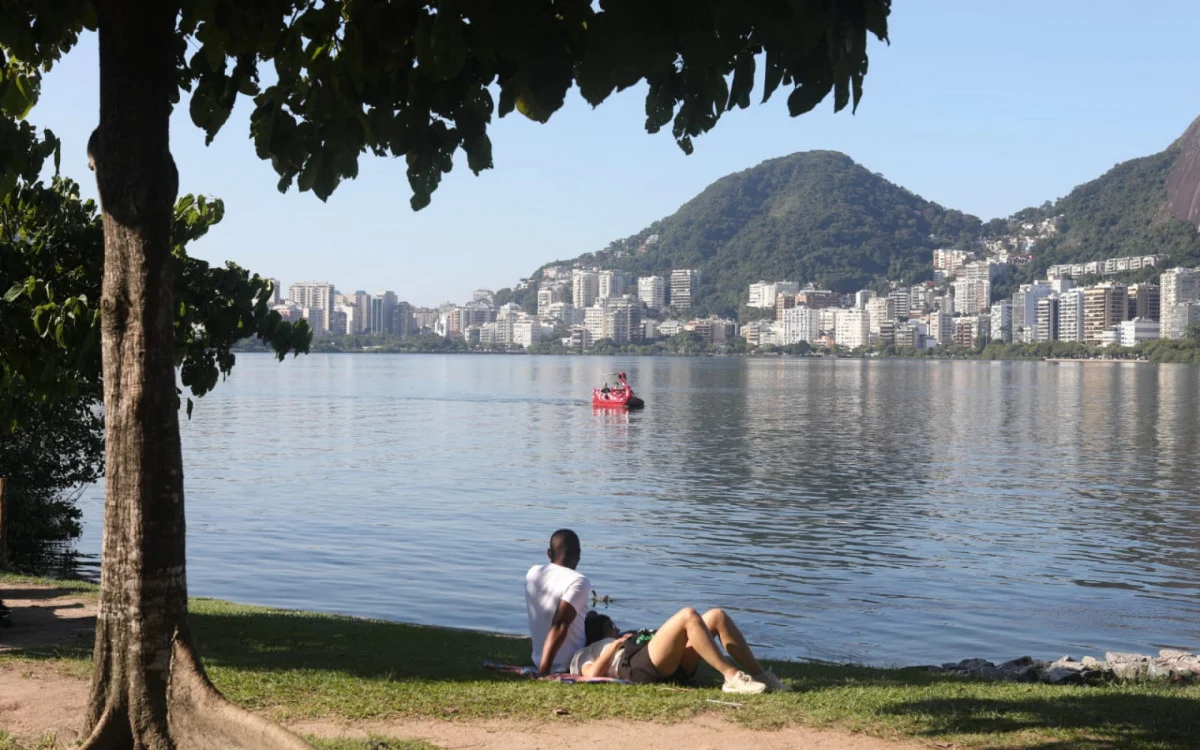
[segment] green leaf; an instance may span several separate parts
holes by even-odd
[[[6,302],[12,303],[21,297],[25,292],[25,282],[15,282],[5,294],[3,299]]]

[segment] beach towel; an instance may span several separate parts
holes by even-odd
[[[489,669],[545,681],[554,681],[566,684],[597,683],[610,683],[632,685],[632,681],[608,677],[586,677],[564,673],[560,673],[543,676],[538,676],[536,668],[528,666],[505,664],[489,661],[484,661],[482,667]]]

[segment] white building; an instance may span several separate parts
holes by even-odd
[[[594,305],[599,295],[599,273],[594,270],[575,269],[572,273],[572,304],[578,308],[587,308]]]
[[[300,308],[312,310],[320,309],[322,314],[304,315],[315,332],[329,332],[329,313],[334,310],[336,291],[333,284],[325,282],[299,282],[289,286],[288,295],[288,302]]]
[[[1189,312],[1176,310],[1178,304],[1194,302],[1200,299],[1200,269],[1173,268],[1160,275],[1160,316],[1163,322],[1161,337],[1175,339],[1182,338],[1186,332],[1186,323],[1181,326],[1180,322],[1188,319]]]
[[[543,284],[539,289],[537,295],[537,314],[540,319],[547,320],[549,315],[549,310],[553,304],[566,302],[567,292],[567,287],[564,283],[554,282],[556,283]]]
[[[863,289],[856,292],[854,296],[854,307],[859,308],[865,308],[868,302],[876,298],[875,291]]]
[[[836,320],[835,339],[837,345],[847,349],[855,349],[868,346],[870,342],[870,315],[865,310],[849,309],[847,310],[840,310]]]
[[[1157,340],[1159,336],[1159,323],[1152,320],[1140,318],[1134,318],[1133,320],[1123,321],[1116,326],[1118,337],[1118,345],[1125,347],[1132,347],[1144,341]]]
[[[1071,342],[1083,342],[1084,300],[1083,290],[1075,288],[1070,288],[1059,295],[1057,340]]]
[[[314,332],[323,333],[330,333],[329,321],[331,309],[316,307],[301,307],[301,317],[306,320],[309,326]]]
[[[671,271],[670,282],[670,305],[679,310],[685,310],[690,309],[699,279],[699,271],[692,269],[676,269]]]
[[[990,310],[991,281],[966,278],[961,278],[953,282],[954,298],[954,311],[962,314],[973,315]]]
[[[799,282],[784,281],[770,282],[761,281],[749,286],[749,297],[748,306],[753,308],[766,309],[775,307],[778,294],[788,294],[795,295],[799,290]]]
[[[658,331],[661,336],[668,337],[672,337],[683,331],[685,325],[682,321],[674,320],[665,320],[658,323]]]
[[[821,311],[804,306],[798,306],[782,311],[782,345],[789,345],[802,342],[815,343],[820,335]]]
[[[540,321],[534,318],[526,317],[515,322],[513,326],[513,342],[523,347],[530,347],[542,340],[549,331],[549,327],[544,327]]]
[[[869,316],[870,320],[870,329],[871,333],[877,336],[880,332],[881,324],[887,321],[895,320],[896,316],[894,306],[894,301],[889,297],[879,297],[868,300],[865,304],[865,309]]]
[[[939,311],[930,313],[928,321],[928,336],[932,338],[938,345],[947,346],[952,344],[955,328],[952,315],[944,311]]]
[[[660,309],[666,306],[666,283],[662,276],[648,276],[637,278],[637,296],[649,309]]]
[[[990,329],[992,340],[1005,343],[1012,343],[1012,302],[1002,301],[994,304],[990,307],[991,321]]]
[[[632,278],[630,274],[624,271],[607,269],[599,271],[598,278],[598,298],[616,298],[625,295],[632,284]]]

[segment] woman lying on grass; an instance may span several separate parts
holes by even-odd
[[[570,667],[572,674],[588,677],[612,677],[639,683],[670,682],[689,683],[701,659],[721,673],[725,680],[722,690],[729,693],[755,694],[767,691],[789,691],[789,687],[770,671],[762,669],[733,620],[722,609],[712,609],[701,615],[691,607],[681,610],[666,621],[647,643],[630,642],[633,633],[621,635],[610,618],[594,611],[588,612],[585,618],[586,645],[573,655]],[[713,641],[716,636],[728,654],[722,652]]]

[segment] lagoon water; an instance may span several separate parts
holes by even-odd
[[[1200,649],[1200,367],[1165,365],[816,360],[394,355],[313,355],[280,363],[266,355],[240,355],[233,376],[196,405],[193,418],[183,423],[190,591],[194,595],[459,627],[524,632],[523,574],[543,559],[549,532],[569,525],[584,538],[583,569],[621,627],[655,626],[680,606],[725,606],[765,655],[891,665],[1031,655],[1039,658],[1167,648]],[[626,371],[648,408],[636,413],[592,413],[589,388],[617,369]],[[83,553],[99,552],[102,489],[85,493]]]

